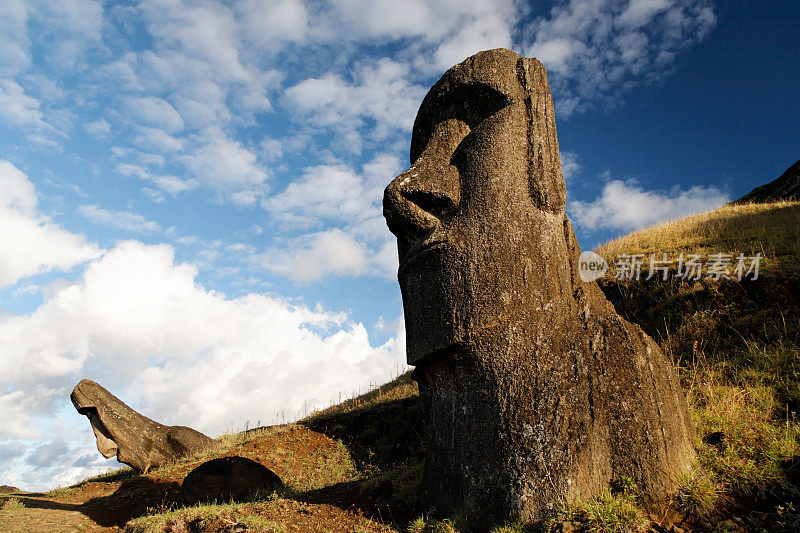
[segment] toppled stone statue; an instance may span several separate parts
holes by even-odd
[[[214,443],[213,439],[191,428],[183,426],[165,426],[146,417],[132,409],[96,382],[84,379],[76,385],[70,397],[73,404],[79,413],[85,415],[89,420],[96,438],[98,451],[106,458],[116,457],[119,462],[126,464],[143,473],[166,462],[191,453],[198,452]]]
[[[615,482],[631,479],[652,503],[665,500],[674,492],[695,457],[687,405],[671,362],[641,328],[620,318],[595,283],[582,282],[577,271],[580,249],[565,211],[566,191],[561,169],[552,98],[542,63],[503,49],[480,52],[447,71],[424,98],[413,127],[410,168],[395,178],[385,190],[384,212],[389,228],[397,237],[400,263],[398,275],[404,304],[408,363],[415,365],[428,434],[422,489],[423,504],[445,513],[464,511],[476,527],[487,527],[512,515],[534,521],[558,503],[597,498]]]

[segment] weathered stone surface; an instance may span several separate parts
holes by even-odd
[[[143,472],[187,454],[199,451],[213,443],[213,439],[191,428],[183,426],[165,426],[146,417],[132,409],[103,387],[91,380],[82,380],[74,389],[70,398],[77,410],[88,418],[96,437],[98,451],[106,458],[117,457],[118,461]]]
[[[258,493],[264,494],[272,492],[282,486],[282,481],[276,474],[259,463],[243,457],[224,457],[211,460],[202,464],[190,472],[183,481],[181,488],[181,497],[188,506],[203,502],[213,502],[244,501],[251,498]]]
[[[800,161],[797,161],[780,176],[774,180],[764,185],[757,187],[747,194],[732,202],[732,204],[763,203],[787,200],[800,200]]]
[[[653,502],[669,498],[694,458],[687,406],[671,363],[641,328],[622,319],[595,284],[581,281],[577,270],[580,249],[565,213],[566,192],[560,162],[552,99],[543,65],[505,49],[479,53],[447,71],[424,98],[413,128],[410,168],[395,178],[384,192],[384,213],[390,230],[397,236],[400,262],[398,276],[403,298],[409,363],[415,365],[428,431],[422,502],[445,513],[465,511],[477,527],[486,527],[513,515],[532,520],[559,502],[597,497],[614,482],[630,477]]]

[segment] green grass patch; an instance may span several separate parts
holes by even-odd
[[[278,521],[263,518],[257,513],[267,509],[273,505],[272,501],[256,504],[227,504],[201,505],[173,510],[138,518],[127,523],[125,531],[129,533],[160,533],[166,531],[202,531],[213,527],[217,524],[231,531],[261,530],[272,529],[279,531],[284,530],[284,526]]]

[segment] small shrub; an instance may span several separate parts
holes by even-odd
[[[462,531],[459,523],[464,519],[462,517],[450,518],[439,520],[426,517],[423,515],[418,517],[410,523],[407,529],[409,533],[458,533]]]
[[[425,530],[426,521],[425,517],[421,515],[415,519],[409,524],[407,529],[409,533],[423,533]]]
[[[13,497],[7,499],[0,508],[0,512],[3,514],[8,514],[24,509],[25,507],[24,503],[18,499]]]
[[[603,498],[583,503],[579,509],[579,519],[587,524],[589,531],[601,533],[630,533],[644,531],[647,524],[640,515],[640,510],[632,499],[624,495],[616,495],[606,494]]]
[[[622,479],[613,484],[614,491],[606,493],[598,499],[563,505],[546,521],[539,525],[539,530],[550,531],[558,523],[564,521],[580,522],[583,526],[583,530],[595,533],[638,533],[646,530],[648,522],[643,518],[644,514],[637,504],[639,496],[637,488],[631,479]]]
[[[676,501],[678,508],[687,513],[704,519],[709,517],[713,514],[720,497],[720,487],[710,477],[707,473],[698,468],[688,476],[686,481],[682,485],[676,497]]]
[[[532,530],[532,526],[518,519],[514,519],[492,529],[490,533],[525,533]]]

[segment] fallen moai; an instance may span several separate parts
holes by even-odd
[[[96,438],[98,451],[106,458],[116,457],[119,462],[126,464],[143,473],[166,462],[203,449],[214,443],[213,439],[191,428],[183,426],[165,426],[138,413],[94,381],[84,379],[76,385],[70,397],[73,404],[79,413],[88,417]]]

